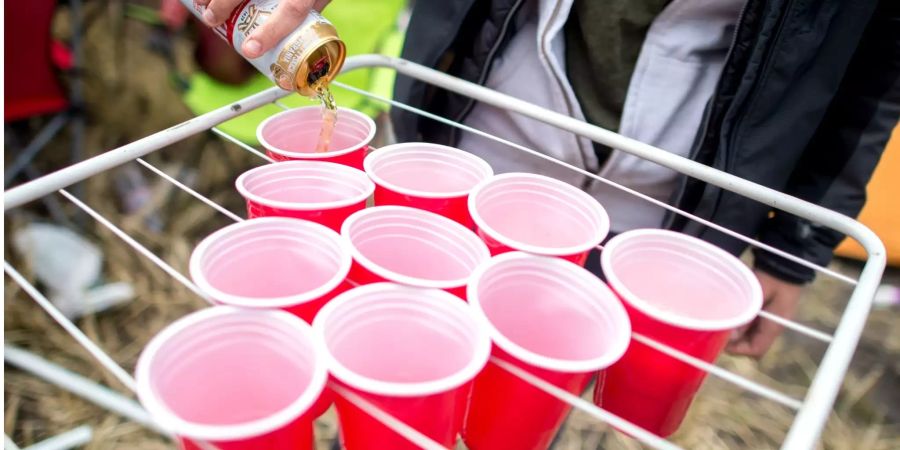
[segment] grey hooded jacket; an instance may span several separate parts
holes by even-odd
[[[895,0],[748,0],[742,11],[729,55],[715,92],[708,104],[690,155],[692,159],[853,217],[857,215],[865,201],[865,188],[900,114],[900,3]],[[491,64],[517,29],[519,11],[525,0],[417,0],[410,23],[402,57],[477,83],[484,83]],[[670,202],[677,207],[820,265],[827,264],[842,234],[699,181],[685,177]],[[474,102],[399,75],[394,93],[397,100],[458,121],[464,120]],[[424,140],[454,145],[459,138],[452,128],[394,109],[395,127],[400,140]],[[756,252],[755,266],[789,282],[807,282],[815,275],[809,269],[766,252]],[[698,236],[738,254],[746,248],[745,243],[676,215],[666,219],[664,226]]]

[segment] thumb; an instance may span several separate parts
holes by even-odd
[[[242,46],[242,51],[245,56],[252,59],[258,57],[275,46],[281,40],[297,28],[303,22],[313,5],[313,0],[287,0],[280,3],[265,23],[252,33]]]

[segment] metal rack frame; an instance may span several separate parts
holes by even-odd
[[[717,366],[699,360],[640,334],[634,334],[633,339],[681,361],[798,412],[782,444],[782,449],[811,449],[815,447],[836,398],[868,316],[873,297],[886,265],[885,249],[879,238],[867,227],[849,217],[670,153],[647,144],[537,106],[524,101],[404,60],[380,55],[362,55],[349,58],[343,68],[344,72],[364,68],[386,68],[493,106],[515,112],[634,155],[841,232],[858,241],[869,255],[858,280],[806,261],[690,214],[577,167],[549,157],[537,151],[412,107],[336,82],[337,86],[488,138],[563,166],[742,240],[753,246],[772,252],[853,286],[853,291],[834,334],[829,334],[766,312],[759,313],[761,318],[774,321],[793,331],[826,343],[828,347],[804,398],[797,399]],[[206,297],[190,280],[96,211],[65,190],[70,185],[130,161],[135,161],[233,220],[244,220],[139,158],[185,138],[209,130],[270,162],[262,153],[219,130],[215,125],[269,103],[281,104],[277,100],[291,93],[277,88],[272,88],[4,192],[4,207],[7,211],[57,191],[158,266],[200,296]],[[598,419],[613,425],[653,448],[669,449],[678,447],[576,396],[563,391],[504,361],[493,359],[499,366],[547,393]],[[134,379],[61,313],[8,262],[4,262],[4,271],[33,298],[108,370],[129,389],[133,387]],[[443,448],[425,436],[348,391],[332,386],[337,392],[395,431],[423,448]]]

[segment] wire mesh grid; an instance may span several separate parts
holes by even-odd
[[[855,287],[834,335],[764,311],[759,314],[761,319],[773,321],[792,331],[822,342],[828,346],[804,398],[796,398],[718,366],[698,359],[638,333],[632,333],[632,339],[658,351],[662,357],[671,357],[797,413],[781,448],[813,448],[827,420],[868,315],[874,293],[885,266],[885,252],[881,241],[865,226],[845,216],[702,165],[606,130],[535,106],[523,101],[403,60],[379,55],[363,55],[347,59],[344,71],[366,68],[383,67],[488,104],[524,115],[632,154],[842,232],[857,240],[868,251],[868,258],[858,280],[814,264],[688,213],[655,199],[529,148],[419,109],[337,82],[336,86],[492,140],[562,166],[741,240],[753,246],[776,254]],[[209,300],[192,281],[116,225],[65,189],[72,184],[130,161],[135,161],[158,176],[234,221],[242,218],[144,160],[140,157],[185,138],[208,130],[269,163],[272,159],[216,127],[220,123],[271,102],[287,110],[278,100],[290,93],[273,88],[242,100],[10,190],[4,193],[5,211],[56,191],[162,270],[202,298]],[[671,449],[679,447],[577,396],[571,394],[503,360],[492,358],[492,362],[525,382],[591,416],[629,434],[650,448]],[[11,265],[4,260],[4,271],[106,369],[125,386],[134,391],[134,379],[70,321]],[[360,397],[336,385],[330,385],[335,392],[411,442],[423,448],[444,448],[437,443]],[[145,422],[145,417],[123,398],[105,404],[112,410],[125,404],[129,416]]]

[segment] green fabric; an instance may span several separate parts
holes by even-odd
[[[347,45],[348,56],[372,53],[378,53],[399,57],[402,46],[402,36],[397,30],[396,22],[399,15],[406,5],[406,0],[333,0],[325,10],[324,16],[333,23],[342,39]],[[336,80],[361,89],[372,90],[372,77],[375,72],[389,72],[393,78],[393,71],[386,69],[360,69],[340,75]],[[339,105],[363,111],[369,102],[366,97],[340,88],[334,88],[333,92]],[[385,90],[372,92],[388,98],[392,97],[393,81]],[[387,109],[386,105],[378,103],[376,108],[364,111],[374,116],[379,112]],[[401,39],[400,47],[388,48],[385,44],[395,42],[399,35]]]
[[[196,114],[202,114],[272,87],[273,83],[262,75],[252,77],[248,82],[241,85],[231,85],[219,82],[202,72],[197,72],[190,78],[190,87],[183,98],[188,107]],[[268,117],[283,110],[279,107],[273,104],[261,107],[219,125],[218,128],[241,141],[250,145],[259,145],[256,136],[256,126]],[[282,100],[283,104],[293,107],[306,106],[314,104],[310,99],[295,95],[290,95]]]
[[[396,19],[406,4],[406,0],[334,0],[325,10],[324,14],[334,25],[347,46],[348,56],[371,53],[378,53],[399,57],[404,37],[396,28]],[[271,87],[273,83],[260,73],[246,83],[238,86],[221,83],[201,72],[192,75],[189,88],[184,97],[185,104],[196,114],[205,113]],[[369,91],[386,98],[392,98],[394,72],[388,69],[359,69],[339,76],[337,80],[346,84]],[[250,145],[258,145],[255,135],[257,125],[269,116],[283,110],[275,105],[268,105],[219,125],[219,129]],[[361,111],[373,117],[386,110],[388,105],[372,101],[362,95],[334,86],[333,91],[338,105]],[[311,99],[291,94],[281,102],[292,107],[306,106],[315,104]]]
[[[585,117],[589,122],[610,130],[618,130],[630,79],[648,30],[652,22],[670,0],[575,0],[565,27],[566,53],[566,67],[568,76]],[[610,149],[595,143],[595,150],[601,163],[608,157]]]

